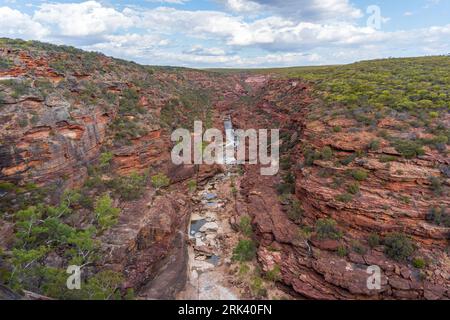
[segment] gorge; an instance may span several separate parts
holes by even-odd
[[[277,70],[201,70],[141,65],[67,47],[31,41],[0,39],[0,107],[0,298],[10,297],[10,289],[21,298],[88,299],[450,299],[449,222],[449,115],[450,56],[369,61],[346,66]],[[174,165],[171,161],[171,133],[178,128],[192,129],[198,119],[208,128],[280,129],[280,172],[273,176],[260,175],[260,165],[208,164]],[[67,265],[82,265],[83,290],[69,291],[65,287]],[[381,269],[381,287],[374,290],[367,287],[367,268],[374,265]],[[412,81],[426,82],[432,87],[437,96],[425,97],[409,88]],[[415,107],[408,107],[398,89],[401,85]],[[375,66],[384,74],[366,73]],[[389,77],[381,86],[379,77]],[[424,105],[430,98],[434,106]]]

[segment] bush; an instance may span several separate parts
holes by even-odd
[[[320,240],[329,239],[335,240],[339,239],[343,236],[342,235],[341,231],[338,230],[336,221],[332,220],[334,219],[326,218],[328,219],[319,219],[316,223],[316,233],[318,237]]]
[[[341,194],[337,195],[336,194],[335,199],[340,202],[347,203],[353,200],[353,199],[352,195],[347,193],[345,193]]]
[[[310,148],[306,148],[303,153],[305,160],[305,165],[308,166],[312,166],[315,160],[319,160],[321,157],[320,153]]]
[[[442,184],[442,182],[438,177],[432,176],[430,178],[429,176],[430,188],[436,196],[441,196],[443,191]]]
[[[357,241],[353,241],[352,244],[352,250],[356,253],[362,255],[366,253],[367,251],[367,250],[361,243]]]
[[[188,188],[190,192],[193,192],[197,190],[197,181],[195,180],[192,180],[188,181]]]
[[[347,191],[351,194],[355,195],[359,193],[360,189],[359,183],[357,182],[350,184],[347,189]]]
[[[373,140],[369,143],[368,148],[368,149],[372,151],[376,151],[379,150],[380,146],[380,141],[378,140]]]
[[[343,257],[347,256],[348,253],[346,247],[344,246],[340,246],[337,248],[337,252],[338,256]]]
[[[368,175],[368,174],[365,170],[359,169],[355,170],[352,173],[353,178],[358,181],[363,181],[367,179]]]
[[[110,166],[112,159],[113,161],[113,156],[114,156],[112,152],[105,152],[101,154],[99,158],[99,164],[100,168],[105,169],[103,168],[107,168]]]
[[[151,177],[151,181],[154,188],[158,189],[166,187],[170,185],[170,180],[166,175],[162,174],[158,174],[156,175]]]
[[[398,139],[393,142],[394,147],[402,156],[406,158],[411,159],[424,154],[424,151],[422,145],[419,141],[415,140],[404,140]]]
[[[354,153],[345,158],[340,160],[340,163],[343,165],[348,165],[354,161],[356,159],[357,155],[358,154]]]
[[[124,176],[118,177],[108,182],[108,186],[112,188],[122,199],[127,200],[135,200],[140,198],[143,194],[145,189],[144,188],[147,182],[147,174],[139,174],[135,172],[128,176]]]
[[[118,223],[118,217],[120,213],[120,209],[113,207],[113,203],[112,200],[108,194],[106,194],[99,198],[95,205],[94,209],[96,220],[101,230],[105,230]]]
[[[253,294],[253,295],[258,296],[263,296],[263,297],[267,295],[267,291],[265,287],[264,286],[263,280],[260,277],[256,276],[252,279],[252,281],[250,287]]]
[[[414,253],[416,248],[414,244],[410,238],[404,234],[400,233],[391,233],[386,236],[383,242],[385,249],[385,254],[389,257],[395,260],[400,261],[405,261]]]
[[[321,151],[320,156],[321,159],[327,161],[331,160],[333,156],[333,154],[332,150],[329,146],[325,146]]]
[[[249,261],[253,259],[255,257],[256,253],[256,247],[253,241],[249,239],[243,239],[245,240],[240,240],[238,244],[234,250],[233,251],[233,260],[240,261],[240,262]]]
[[[266,272],[265,277],[267,280],[275,282],[281,280],[281,270],[279,265],[274,265],[274,267],[270,270]]]
[[[4,58],[0,57],[0,71],[7,70],[12,67],[13,63],[12,64],[11,60]]]
[[[426,265],[426,263],[424,259],[419,257],[415,258],[414,258],[412,262],[413,266],[418,269],[423,269]]]
[[[293,199],[290,204],[287,214],[290,219],[295,222],[299,220],[302,217],[303,213],[303,209],[302,209],[300,201],[296,199]]]
[[[342,127],[340,126],[334,126],[333,128],[333,132],[337,133],[342,131]]]
[[[119,109],[119,113],[123,115],[135,115],[141,113],[141,114],[145,112],[145,108],[144,110],[139,104],[139,96],[138,92],[134,89],[131,89],[127,88],[122,92],[122,96],[120,99]]]
[[[385,163],[395,161],[397,160],[397,157],[389,155],[382,155],[380,158],[380,162]]]
[[[239,225],[240,231],[245,235],[249,237],[252,235],[253,231],[251,223],[251,217],[246,215],[241,217]]]
[[[370,234],[369,235],[367,241],[370,248],[374,248],[378,246],[380,243],[380,238],[376,233],[372,233]]]
[[[295,191],[295,185],[292,183],[281,183],[276,186],[276,187],[278,194],[283,195],[289,194],[293,194]]]
[[[280,161],[280,168],[283,170],[290,170],[292,166],[292,160],[290,156],[286,156],[288,157],[283,157]]]
[[[429,212],[426,217],[426,220],[439,226],[450,227],[450,214],[446,212],[446,208],[443,206],[439,208],[438,207],[434,207],[429,210]]]

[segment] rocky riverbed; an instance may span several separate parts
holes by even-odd
[[[237,235],[230,225],[229,220],[233,214],[234,204],[234,198],[232,194],[232,182],[236,174],[230,171],[217,175],[199,188],[191,200],[196,204],[196,208],[191,216],[188,230],[189,234],[188,257],[188,278],[186,289],[180,293],[179,298],[188,299],[228,299],[232,300],[240,298],[238,291],[230,285],[230,276],[227,269],[231,261],[233,244],[237,242]]]

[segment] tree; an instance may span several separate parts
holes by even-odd
[[[120,292],[118,292],[120,285],[123,281],[123,276],[119,273],[110,270],[106,270],[98,273],[89,279],[88,279],[86,283],[82,284],[82,290],[78,293],[79,299],[96,300],[113,300],[120,299]]]
[[[102,231],[107,229],[114,225],[118,222],[118,217],[120,213],[120,209],[113,207],[112,200],[108,194],[104,194],[103,196],[99,198],[95,205],[94,209],[96,220]]]

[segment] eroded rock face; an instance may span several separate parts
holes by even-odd
[[[201,184],[224,169],[219,166],[173,166],[170,162],[170,131],[178,126],[191,127],[197,107],[213,116],[231,114],[235,128],[282,128],[282,156],[290,155],[294,194],[301,206],[301,217],[292,218],[276,189],[287,169],[276,176],[261,176],[259,166],[246,165],[236,205],[236,217],[230,218],[231,225],[237,226],[238,216],[250,215],[259,246],[258,259],[264,271],[272,270],[276,264],[281,269],[281,281],[303,297],[314,299],[444,299],[450,298],[450,264],[448,256],[449,228],[431,223],[427,217],[432,207],[449,207],[449,158],[425,146],[425,155],[407,160],[385,139],[376,134],[374,129],[341,115],[320,114],[321,103],[312,98],[311,86],[298,80],[273,79],[268,76],[226,76],[191,70],[151,70],[121,63],[107,57],[97,57],[99,68],[63,65],[66,71],[53,62],[67,59],[67,53],[41,51],[36,55],[21,49],[0,48],[0,56],[14,59],[14,67],[0,71],[1,84],[0,89],[0,182],[11,181],[21,185],[31,181],[43,186],[57,183],[62,189],[81,185],[88,175],[88,169],[105,150],[112,153],[111,172],[122,175],[157,168],[167,173],[175,188],[156,196],[154,188],[146,187],[144,197],[135,201],[123,201],[118,224],[100,237],[104,253],[101,264],[125,275],[124,288],[142,288],[146,298],[172,298],[184,279],[185,254],[184,235],[190,210],[187,189],[183,183],[194,178]],[[411,237],[418,245],[413,255],[427,260],[427,266],[422,270],[415,268],[408,262],[398,262],[387,257],[381,244],[369,247],[367,239],[373,232],[382,237],[392,232],[401,232]],[[343,233],[340,239],[322,239],[315,233],[315,223],[321,218],[332,218]],[[389,135],[401,138],[406,135],[396,129],[402,122],[388,117],[378,121],[375,129],[384,129]],[[191,107],[181,99],[187,95],[213,92],[207,104],[213,106],[212,110],[202,106]],[[13,222],[0,220],[1,247],[10,249],[14,232]],[[351,175],[356,169],[368,173],[347,202],[340,197],[354,181]],[[381,268],[380,289],[372,290],[367,285],[370,265]],[[321,151],[328,146],[333,156],[307,158],[306,149]],[[166,277],[159,277],[161,268],[172,258],[176,262]],[[431,176],[440,180],[441,194],[433,194]],[[372,151],[367,146],[376,138],[380,145]],[[57,257],[49,256],[49,264],[61,265]],[[419,128],[413,134],[425,137],[430,135]],[[100,73],[98,68],[116,71]],[[249,102],[239,98],[246,94]],[[206,250],[199,244],[198,251]],[[450,122],[448,114],[443,121]]]
[[[187,189],[184,183],[192,178],[201,183],[223,170],[220,166],[192,166],[174,167],[170,160],[172,130],[178,127],[192,128],[194,120],[214,119],[215,113],[214,107],[224,94],[236,99],[242,90],[239,76],[229,76],[224,82],[221,75],[198,71],[159,68],[155,69],[116,60],[102,55],[84,53],[75,49],[36,45],[20,47],[0,47],[0,57],[11,62],[11,66],[0,70],[0,182],[8,186],[12,183],[17,190],[31,182],[39,187],[56,186],[56,193],[61,194],[64,190],[81,187],[92,174],[91,168],[99,166],[102,155],[108,155],[108,170],[98,176],[102,183],[133,173],[166,174],[174,186],[168,191],[154,191],[149,179],[141,198],[131,201],[122,199],[108,190],[100,190],[101,194],[109,193],[115,200],[115,206],[121,209],[119,223],[101,236],[96,235],[101,244],[101,261],[91,269],[112,269],[125,277],[124,289],[133,288],[138,292],[144,285],[145,298],[172,298],[184,283],[186,262],[184,241],[186,222],[190,212]],[[6,219],[0,218],[1,249],[10,250],[14,242],[14,211],[18,201],[11,199],[15,203],[5,205],[12,214]],[[77,227],[82,227],[93,222],[83,218],[93,212],[92,208],[67,219]],[[160,268],[164,269],[173,258],[177,267],[169,272],[174,277],[158,278]],[[47,265],[63,268],[66,263],[57,255],[48,257]],[[85,193],[96,201],[100,194],[89,194],[90,190]],[[146,287],[155,278],[158,284],[153,288]],[[0,189],[0,200],[7,192]],[[51,194],[45,200],[51,202]]]
[[[113,152],[113,169],[120,174],[128,174],[134,171],[140,172],[151,167],[165,166],[169,162],[171,145],[170,136],[174,124],[187,128],[192,127],[194,118],[188,119],[192,112],[189,107],[205,109],[216,102],[224,91],[234,96],[240,93],[236,86],[239,81],[238,77],[229,77],[228,81],[217,81],[213,78],[221,76],[190,70],[180,73],[161,70],[155,71],[132,65],[124,65],[111,58],[98,55],[95,69],[84,66],[86,57],[78,57],[82,62],[80,67],[66,52],[40,51],[30,51],[13,48],[0,48],[1,57],[14,61],[13,67],[0,71],[0,87],[2,110],[0,120],[2,127],[0,134],[0,180],[15,181],[32,181],[42,185],[59,179],[64,180],[66,186],[80,185],[86,177],[86,168],[96,162],[101,152],[107,150]],[[202,104],[191,106],[183,101],[185,94],[199,95],[208,90],[216,94]],[[177,110],[165,111],[170,103],[177,104]],[[57,69],[61,63],[67,64],[64,70]],[[115,73],[103,71],[113,69]]]
[[[118,224],[108,231],[101,239],[105,251],[110,253],[104,259],[103,264],[123,273],[127,278],[124,288],[133,288],[137,291],[157,274],[159,268],[163,266],[166,258],[173,256],[184,256],[186,248],[183,244],[187,220],[189,216],[189,206],[186,206],[187,202],[186,195],[176,192],[163,194],[158,196],[149,190],[146,197],[128,205],[121,216]],[[182,279],[177,278],[177,283],[168,284],[168,287],[182,283]],[[161,298],[171,298],[169,294]]]
[[[292,163],[290,169],[295,178],[295,197],[301,204],[301,222],[290,219],[275,187],[282,181],[281,177],[286,171],[275,177],[262,177],[257,166],[246,165],[242,186],[236,210],[238,215],[250,214],[259,243],[258,258],[264,270],[269,272],[276,264],[281,268],[282,282],[307,299],[448,299],[450,286],[450,267],[447,250],[450,230],[427,221],[426,217],[431,207],[448,206],[448,186],[440,166],[448,166],[449,160],[435,150],[428,149],[424,156],[410,160],[404,159],[382,138],[378,150],[360,154],[377,135],[366,128],[351,130],[357,124],[352,119],[324,117],[319,120],[306,120],[314,117],[315,109],[307,107],[313,102],[309,94],[309,86],[286,80],[268,80],[255,96],[259,96],[253,108],[246,106],[236,110],[234,120],[239,128],[271,128],[276,121],[282,129],[283,145],[288,147]],[[424,270],[417,269],[407,262],[398,262],[387,257],[381,244],[371,248],[367,244],[368,235],[375,233],[381,237],[392,232],[401,232],[411,237],[418,245],[414,257],[423,257],[430,262]],[[342,239],[319,239],[315,233],[315,222],[322,218],[332,218],[343,232]],[[352,181],[351,171],[365,169],[369,177],[359,182],[359,192],[347,202],[337,200]],[[305,146],[321,151],[326,145],[333,151],[333,159],[314,159],[310,165],[305,165]],[[369,266],[378,266],[381,271],[381,288],[369,289],[367,282],[371,274]],[[430,189],[430,176],[444,180],[443,193],[436,195]],[[350,156],[354,157],[349,163],[339,165],[339,160]],[[394,156],[388,164],[379,160],[384,155]],[[389,124],[385,118],[377,125],[383,129]],[[363,248],[353,249],[356,243]],[[337,125],[341,129],[333,130]],[[337,181],[335,177],[344,177]]]

